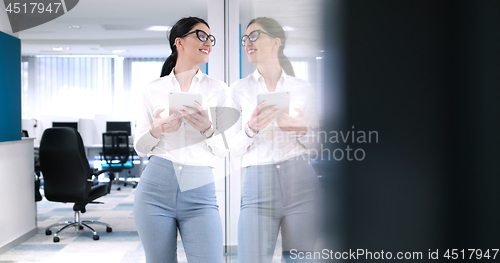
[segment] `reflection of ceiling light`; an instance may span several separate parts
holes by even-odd
[[[78,57],[86,57],[84,58],[91,57],[101,57],[114,58],[118,58],[118,56],[116,55],[36,55],[36,57]]]
[[[323,58],[321,57],[316,57],[317,60],[321,60]]]
[[[70,50],[70,48],[68,47],[66,47],[66,50]]]
[[[165,26],[152,26],[145,29],[148,31],[166,31],[170,30],[171,27]]]
[[[78,25],[72,25],[68,27],[71,29],[80,29],[80,26]]]
[[[283,26],[283,29],[287,31],[295,31],[295,28],[288,26]]]
[[[52,49],[55,51],[63,51],[63,48],[61,47],[53,47]]]
[[[124,49],[120,50],[116,49],[118,50],[113,50],[112,53],[117,54],[127,51],[127,50]]]

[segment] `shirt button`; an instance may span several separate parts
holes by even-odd
[[[182,166],[177,167],[179,168],[180,171],[182,168]]]
[[[280,165],[276,165],[276,168],[279,169],[280,167]]]

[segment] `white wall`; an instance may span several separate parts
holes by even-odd
[[[34,192],[34,162],[33,139],[25,139],[20,141],[4,142],[0,143],[0,243],[0,253],[7,247],[15,245],[25,240],[19,240],[21,237],[28,238],[27,234],[31,232],[34,236],[36,232],[36,208]]]

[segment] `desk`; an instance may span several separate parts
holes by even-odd
[[[91,164],[92,162],[92,168],[93,166],[93,162],[96,160],[101,160],[100,155],[102,151],[102,144],[94,144],[90,145],[85,145],[86,154],[88,159]],[[144,159],[146,157],[139,157],[139,168],[138,166],[139,173],[142,173],[145,164]],[[131,151],[134,150],[134,146],[129,144],[129,148]],[[134,156],[138,156],[134,154],[132,161],[134,161]],[[98,157],[97,159],[95,158]]]
[[[94,161],[99,160],[101,160],[100,155],[102,151],[102,144],[92,144],[90,145],[86,145],[84,146],[89,164],[93,168]],[[139,157],[139,170],[141,173],[144,169],[145,161],[144,163],[144,158],[147,158],[145,157]],[[134,149],[133,145],[129,145],[130,150],[134,150]],[[37,145],[35,145],[34,150],[38,149],[40,147]]]
[[[0,222],[0,254],[29,239],[37,233],[36,219],[37,215],[34,192],[34,164],[33,139],[23,139],[18,141],[0,142]]]

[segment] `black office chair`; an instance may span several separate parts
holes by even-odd
[[[52,235],[51,228],[61,225],[64,226],[53,234],[53,242],[60,242],[58,234],[63,230],[71,226],[74,226],[81,230],[85,227],[92,231],[94,241],[99,239],[97,232],[87,224],[100,224],[106,226],[106,232],[112,232],[112,228],[108,224],[92,220],[80,220],[80,212],[85,214],[87,203],[100,203],[93,201],[98,198],[107,194],[107,185],[102,185],[92,186],[92,177],[104,172],[92,173],[86,155],[82,139],[79,133],[73,128],[62,127],[46,129],[42,136],[39,150],[40,158],[40,166],[44,181],[44,190],[46,199],[50,201],[68,203],[74,203],[73,207],[75,220],[57,223],[46,228],[46,235]]]
[[[116,178],[116,174],[123,171],[125,169],[129,169],[128,172],[134,167],[133,160],[133,155],[129,147],[128,133],[125,131],[109,131],[102,134],[102,144],[103,146],[101,154],[101,161],[103,158],[106,163],[102,165],[102,169],[108,171],[110,174],[110,182],[109,186],[108,191],[109,192],[112,182],[116,179],[120,184],[120,177]],[[129,183],[133,184],[134,189],[138,183],[135,182],[127,182],[125,177],[123,181],[125,187]],[[116,190],[120,190],[119,186]]]

